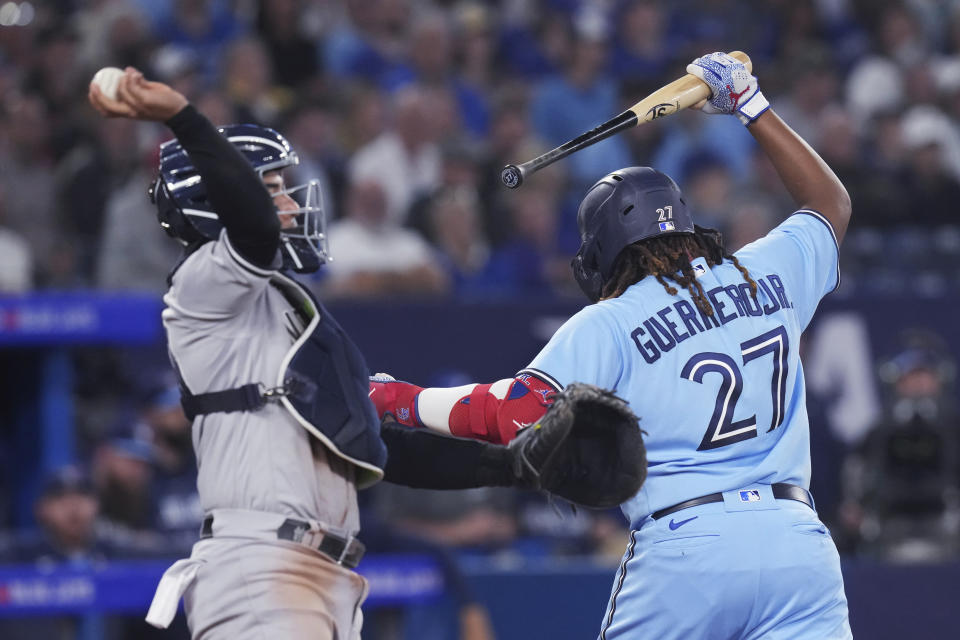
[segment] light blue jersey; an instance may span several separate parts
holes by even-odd
[[[640,415],[649,463],[648,478],[639,493],[621,506],[631,525],[630,540],[613,585],[599,640],[681,639],[796,640],[847,640],[851,638],[838,554],[825,527],[809,505],[774,494],[781,482],[808,488],[810,473],[809,432],[799,341],[820,300],[839,284],[837,243],[830,223],[816,212],[801,209],[767,235],[734,254],[757,285],[756,298],[732,260],[710,269],[702,257],[692,261],[697,280],[712,304],[713,316],[700,312],[686,289],[670,295],[656,278],[646,277],[616,298],[585,307],[561,327],[526,370],[560,387],[582,381],[615,390]],[[679,503],[717,493],[717,497],[692,506]]]
[[[562,387],[578,380],[614,390],[640,415],[648,453],[649,475],[641,491],[622,508],[634,526],[651,513],[697,496],[759,483],[787,482],[808,488],[810,473],[809,437],[803,374],[798,352],[801,335],[822,297],[838,286],[838,247],[830,224],[818,213],[801,209],[767,235],[734,254],[759,287],[754,300],[741,272],[729,261],[709,269],[702,257],[692,262],[699,281],[715,309],[712,318],[698,310],[686,289],[672,296],[651,276],[635,284],[619,297],[587,306],[562,326],[526,370]]]

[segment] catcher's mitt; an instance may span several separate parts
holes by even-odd
[[[617,506],[634,495],[641,487],[647,475],[646,451],[637,417],[625,402],[611,392],[589,384],[574,383],[555,395],[553,404],[537,424],[521,429],[509,445],[515,475],[528,487],[543,490],[584,507],[603,509]]]

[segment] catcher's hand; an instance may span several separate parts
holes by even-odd
[[[637,417],[625,402],[611,392],[589,384],[575,383],[555,395],[553,404],[537,424],[520,430],[508,446],[512,459],[514,473],[525,487],[545,490],[580,506],[602,509],[615,507],[633,496],[642,486],[647,474],[646,451]]]

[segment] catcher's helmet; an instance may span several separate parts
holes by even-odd
[[[680,189],[670,177],[650,167],[630,167],[610,173],[591,186],[580,205],[577,220],[582,243],[571,264],[576,279],[580,287],[593,302],[599,300],[603,286],[611,276],[616,258],[625,247],[637,241],[659,236],[678,234],[693,234],[695,228]]]
[[[157,205],[159,222],[169,235],[186,244],[218,238],[222,228],[219,218],[208,199],[205,185],[188,155],[177,140],[173,139],[162,144],[160,148],[159,174],[149,189],[150,200]],[[281,231],[281,252],[284,266],[299,272],[315,272],[328,258],[324,216],[318,180],[312,180],[304,184],[287,188],[277,195],[285,194],[294,199],[300,207],[283,213],[295,216],[295,226]],[[250,124],[224,126],[218,129],[247,159],[262,178],[265,173],[298,164],[299,158],[285,138],[274,129]]]

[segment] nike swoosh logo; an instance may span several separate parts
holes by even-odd
[[[684,525],[697,518],[699,516],[693,516],[693,517],[677,522],[671,519],[668,526],[669,526],[670,530],[675,530]]]

